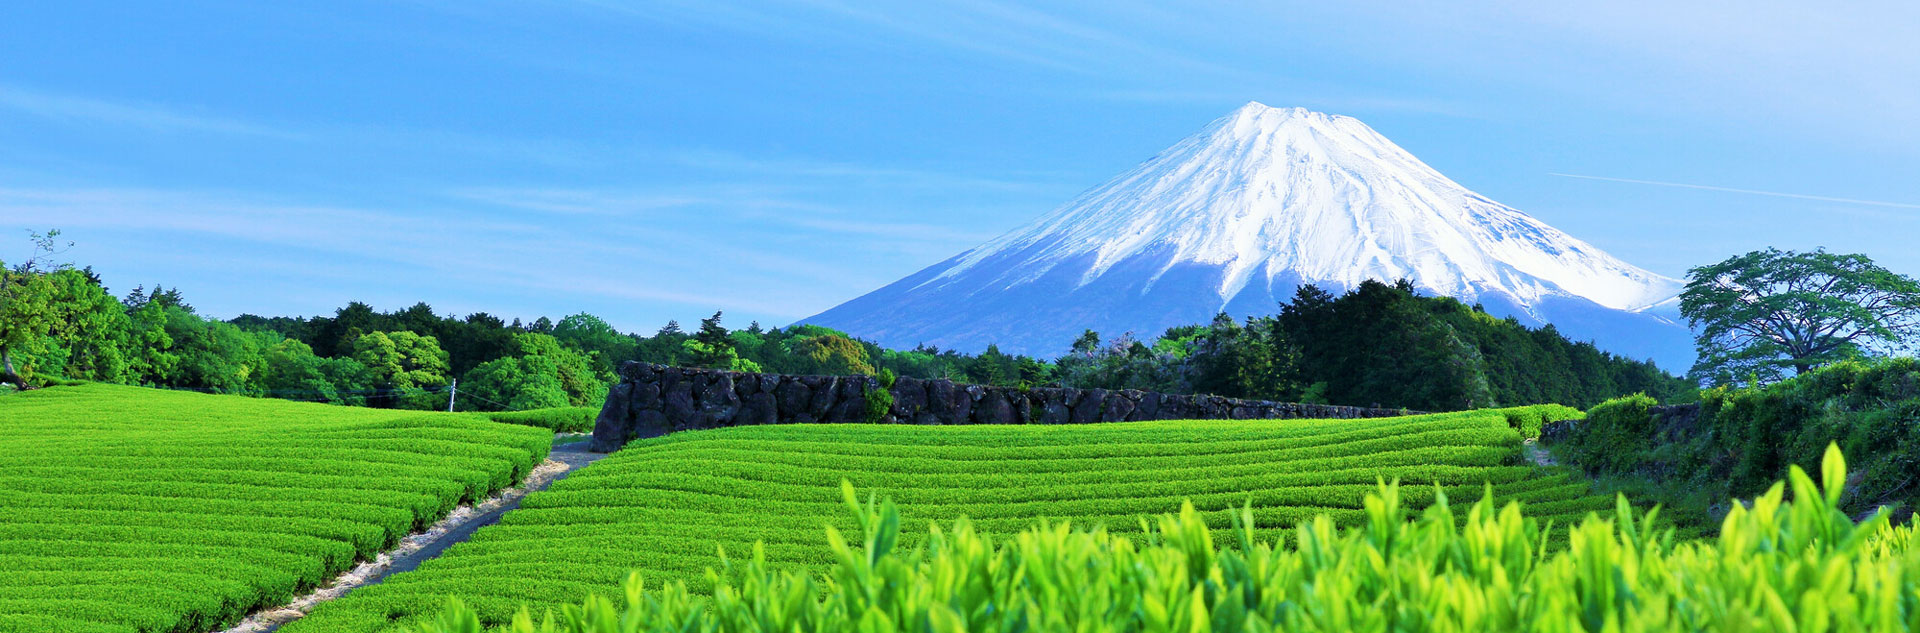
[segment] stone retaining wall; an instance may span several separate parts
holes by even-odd
[[[591,451],[612,452],[634,437],[649,437],[677,431],[760,424],[866,422],[917,424],[1069,424],[1170,419],[1258,419],[1387,417],[1412,413],[1404,410],[1258,401],[1202,395],[1179,395],[1131,390],[1037,388],[1028,390],[899,377],[890,390],[894,400],[890,411],[878,420],[868,419],[866,393],[881,386],[873,376],[807,376],[747,373],[671,367],[637,362],[624,363],[596,422]]]

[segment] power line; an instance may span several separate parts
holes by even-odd
[[[142,385],[150,388],[222,395],[232,395],[256,397],[266,396],[281,399],[304,401],[326,401],[342,395],[358,396],[364,399],[375,399],[446,393],[453,397],[462,397],[480,401],[498,407],[501,412],[515,412],[524,410],[475,395],[470,391],[460,395],[452,386],[442,387],[426,387],[407,390],[385,389],[333,390],[294,389],[234,390],[206,387],[193,387],[154,385]]]
[[[465,397],[474,399],[500,407],[506,411],[521,411],[521,409],[515,409],[510,406],[477,396],[473,395],[469,392]]]
[[[447,388],[443,387],[420,388],[412,390],[381,389],[345,390],[313,390],[291,389],[247,390],[232,390],[219,388],[154,385],[138,385],[144,387],[161,389],[230,395],[277,394],[370,394],[403,395],[445,392]]]

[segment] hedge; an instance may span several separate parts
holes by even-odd
[[[1232,515],[1237,547],[1216,546],[1214,526],[1191,503],[1152,522],[1145,543],[1102,529],[1043,524],[1002,540],[993,539],[963,517],[911,547],[902,540],[902,511],[890,502],[860,504],[847,484],[844,503],[856,519],[850,532],[827,527],[825,539],[834,564],[826,572],[777,568],[765,547],[720,563],[704,584],[632,573],[617,604],[599,594],[553,610],[542,595],[503,620],[499,596],[454,597],[443,611],[408,630],[424,633],[468,633],[488,622],[506,622],[509,633],[662,633],[892,631],[915,633],[1253,631],[1395,632],[1510,631],[1717,631],[1858,633],[1920,630],[1920,552],[1912,548],[1914,529],[1891,527],[1883,513],[1857,526],[1838,505],[1846,477],[1839,450],[1830,446],[1819,485],[1797,466],[1750,506],[1732,511],[1717,541],[1680,543],[1619,497],[1613,520],[1591,513],[1569,531],[1570,548],[1550,549],[1547,530],[1517,503],[1497,504],[1490,494],[1460,513],[1443,498],[1413,513],[1396,485],[1382,485],[1365,499],[1365,519],[1344,528],[1323,514],[1298,522],[1288,542],[1265,540],[1253,528],[1259,519],[1246,508]],[[1782,501],[1790,484],[1795,502]]]
[[[9,395],[0,417],[0,544],[0,631],[195,632],[222,628],[258,608],[277,605],[330,580],[355,563],[372,558],[461,503],[482,499],[525,474],[547,454],[550,432],[502,424],[469,414],[427,414],[186,393],[91,383]]]
[[[720,550],[736,556],[759,549],[778,570],[827,571],[837,560],[819,528],[855,529],[842,507],[840,481],[887,492],[905,515],[935,522],[970,516],[970,525],[986,533],[1012,535],[1044,519],[1105,528],[1117,538],[1146,543],[1143,518],[1179,509],[1184,500],[1199,508],[1194,520],[1225,540],[1248,538],[1232,530],[1233,509],[1253,503],[1251,534],[1270,540],[1293,539],[1286,527],[1320,517],[1345,526],[1367,521],[1366,498],[1385,479],[1409,483],[1398,497],[1411,507],[1425,507],[1446,496],[1493,494],[1499,501],[1520,500],[1564,524],[1592,512],[1612,512],[1611,499],[1591,494],[1585,482],[1564,470],[1530,466],[1520,455],[1523,425],[1511,421],[1524,414],[1495,410],[1383,419],[1170,421],[1052,426],[773,425],[691,431],[643,440],[522,500],[521,507],[433,561],[327,605],[284,629],[286,633],[368,633],[419,624],[441,609],[448,595],[467,601],[487,626],[504,625],[522,602],[542,609],[580,601],[591,593],[615,593],[630,569],[704,593],[714,587],[705,570],[721,564]],[[912,545],[926,542],[926,533],[910,530],[900,537]]]

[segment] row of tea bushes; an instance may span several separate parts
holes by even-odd
[[[1143,518],[1178,510],[1188,499],[1200,509],[1193,519],[1235,543],[1234,509],[1253,504],[1251,534],[1267,540],[1292,538],[1289,526],[1318,517],[1346,526],[1367,521],[1366,496],[1384,479],[1408,482],[1402,501],[1421,508],[1446,495],[1478,495],[1489,489],[1500,500],[1524,500],[1537,515],[1567,522],[1591,512],[1611,510],[1611,499],[1592,495],[1584,481],[1563,471],[1527,466],[1520,457],[1521,435],[1499,410],[1395,418],[1344,420],[1157,421],[1087,425],[770,425],[685,432],[641,441],[523,500],[520,508],[433,561],[327,605],[285,629],[289,633],[390,631],[440,611],[450,595],[466,601],[488,625],[503,625],[523,603],[543,609],[618,590],[631,569],[703,594],[714,587],[705,570],[720,564],[719,550],[740,554],[760,548],[774,568],[798,572],[830,570],[838,559],[819,528],[828,524],[857,529],[841,507],[841,481],[884,492],[914,519],[947,522],[966,515],[984,533],[1011,535],[1043,519],[1105,526],[1115,537],[1144,542]],[[911,529],[903,537],[908,544],[925,543],[926,533]]]
[[[963,518],[947,532],[935,526],[917,548],[901,537],[901,512],[892,503],[860,505],[848,486],[844,503],[853,509],[852,542],[828,527],[824,574],[776,570],[773,546],[758,547],[745,560],[722,562],[710,595],[669,574],[632,574],[619,603],[597,596],[557,609],[521,609],[504,629],[510,633],[667,633],[881,631],[905,633],[1146,632],[1425,632],[1514,631],[1661,633],[1672,631],[1810,632],[1859,633],[1920,630],[1920,560],[1912,527],[1891,528],[1883,514],[1857,525],[1837,507],[1846,473],[1837,450],[1829,449],[1820,486],[1795,466],[1788,477],[1795,502],[1783,503],[1785,484],[1729,514],[1716,541],[1680,543],[1620,499],[1614,520],[1591,514],[1570,531],[1567,549],[1547,548],[1548,532],[1516,503],[1500,506],[1485,496],[1460,516],[1442,497],[1408,520],[1401,488],[1386,484],[1366,499],[1364,520],[1344,529],[1325,515],[1300,522],[1285,543],[1262,539],[1251,527],[1259,522],[1250,510],[1233,515],[1242,547],[1216,547],[1214,527],[1190,504],[1157,520],[1143,538],[1061,524],[1037,527],[996,542]],[[415,630],[425,633],[478,633],[483,615],[456,598],[447,609]]]
[[[8,395],[0,411],[0,531],[0,631],[195,632],[219,628],[258,608],[281,604],[394,545],[400,538],[435,521],[459,503],[476,501],[521,478],[545,457],[552,437],[546,430],[493,423],[478,416],[376,410],[93,384]]]

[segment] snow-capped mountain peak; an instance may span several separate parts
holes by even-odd
[[[1510,207],[1502,206],[1452,181],[1356,119],[1295,108],[1275,108],[1252,101],[1126,173],[1088,191],[1039,220],[968,252],[926,284],[939,284],[1001,254],[1035,248],[1027,265],[1005,270],[1002,281],[1013,285],[1041,277],[1058,265],[1091,254],[1093,263],[1081,276],[1081,286],[1095,281],[1118,263],[1152,253],[1162,260],[1161,273],[1184,262],[1225,268],[1216,293],[1223,305],[1250,284],[1290,274],[1308,282],[1327,282],[1350,287],[1364,280],[1409,278],[1426,291],[1471,300],[1489,293],[1503,294],[1525,307],[1548,295],[1574,295],[1617,310],[1637,310],[1674,296],[1681,283],[1630,265]]]
[[[1638,358],[1657,356],[1664,366],[1680,366],[1691,354],[1686,329],[1664,318],[1682,283],[1625,263],[1574,237],[1457,184],[1356,119],[1297,108],[1274,108],[1255,102],[1237,109],[1140,164],[1028,224],[973,249],[804,321],[845,330],[890,346],[930,345],[976,351],[993,342],[1009,353],[1058,354],[1084,329],[1150,337],[1171,326],[1205,322],[1221,311],[1240,316],[1272,314],[1303,283],[1338,292],[1368,280],[1410,279],[1425,292],[1484,304],[1491,313],[1514,316],[1530,324],[1555,323],[1563,332]]]

